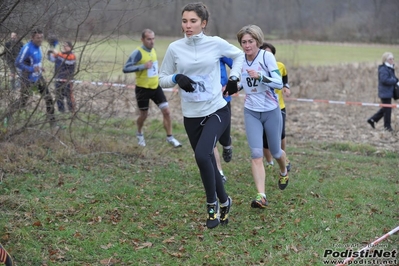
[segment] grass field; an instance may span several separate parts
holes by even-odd
[[[324,263],[324,251],[329,249],[341,252],[347,247],[357,250],[398,225],[398,192],[397,165],[399,154],[391,152],[377,152],[372,146],[347,144],[297,143],[289,146],[288,153],[293,164],[290,184],[284,192],[277,188],[277,168],[267,172],[266,190],[270,203],[266,210],[250,209],[250,202],[256,192],[250,172],[250,161],[245,136],[234,133],[234,160],[223,167],[228,180],[226,187],[233,200],[229,226],[208,230],[204,225],[206,217],[204,192],[182,124],[174,124],[175,135],[185,144],[182,149],[173,149],[164,141],[161,122],[155,120],[148,124],[147,148],[136,147],[132,131],[132,122],[124,120],[112,120],[99,132],[85,132],[84,143],[72,151],[59,142],[70,145],[67,135],[59,135],[57,140],[49,141],[47,136],[36,137],[34,144],[22,147],[10,144],[2,146],[2,181],[0,185],[0,239],[13,255],[18,265],[333,265]],[[380,245],[387,250],[397,249],[398,236],[394,235]]]
[[[387,51],[391,51],[395,55],[399,55],[399,46],[385,45],[381,45],[325,43],[282,41],[273,42],[277,49],[276,57],[290,67],[294,67],[311,65],[315,66],[344,64],[349,63],[371,63],[380,64],[382,54]],[[77,42],[75,52],[79,58],[83,58],[80,62],[80,71],[77,77],[79,79],[93,81],[111,81],[131,79],[134,74],[123,74],[122,69],[127,59],[134,49],[141,44],[140,38],[136,36],[129,38],[111,38],[107,40],[89,45],[84,50],[84,56],[80,55],[85,44]],[[156,37],[155,45],[158,55],[158,60],[161,62],[169,44],[178,38]],[[237,40],[228,40],[233,44],[239,47]],[[50,65],[47,61],[45,65]],[[53,67],[47,66],[51,69]]]
[[[171,148],[165,141],[161,121],[154,118],[145,123],[147,148],[136,146],[134,118],[110,118],[106,120],[91,114],[79,114],[81,119],[72,121],[68,128],[54,136],[45,129],[31,129],[10,141],[0,142],[0,242],[12,253],[17,266],[34,265],[208,265],[336,265],[326,260],[337,259],[331,256],[324,257],[326,251],[343,252],[347,249],[358,250],[399,225],[399,209],[398,152],[381,150],[365,144],[344,143],[302,142],[288,143],[288,153],[293,166],[290,176],[290,183],[286,190],[280,191],[277,186],[278,167],[267,171],[266,190],[270,205],[265,210],[251,209],[250,204],[256,192],[250,169],[250,156],[245,135],[233,130],[234,153],[232,163],[222,163],[227,178],[226,188],[233,201],[229,225],[211,230],[205,228],[206,213],[204,192],[196,164],[183,127],[180,123],[174,123],[174,134],[184,145],[179,149]],[[350,62],[379,63],[382,53],[387,50],[399,55],[398,47],[373,45],[298,44],[282,43],[277,45],[278,56],[287,54],[286,64],[315,65]],[[112,41],[88,48],[85,66],[80,74],[82,79],[109,78],[117,80],[127,56],[140,43],[136,40]],[[399,235],[395,234],[381,243],[375,250],[398,251]],[[397,255],[390,253],[380,264],[364,260],[363,265],[398,265]],[[160,59],[171,39],[158,37],[156,45]]]

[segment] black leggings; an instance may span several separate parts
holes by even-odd
[[[218,140],[223,146],[230,146],[231,142],[230,133],[227,129],[230,124],[230,109],[226,106],[218,110],[214,113],[206,117],[190,118],[184,117],[184,125],[192,148],[194,152],[196,161],[198,166],[205,191],[207,199],[207,203],[214,203],[218,198],[221,203],[227,202],[227,196],[220,173],[217,168],[213,151]]]

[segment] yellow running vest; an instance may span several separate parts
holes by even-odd
[[[285,108],[285,104],[282,91],[283,89],[280,90],[276,89],[275,88],[275,92],[278,96],[279,101],[279,105],[280,109],[284,109]],[[286,68],[284,64],[280,62],[277,62],[277,65],[280,72],[281,76],[282,77],[287,75],[287,72]]]
[[[136,63],[139,65],[144,64],[149,61],[152,60],[153,64],[152,68],[136,72],[136,86],[137,86],[150,89],[155,89],[157,88],[159,83],[158,70],[158,65],[157,56],[155,50],[156,49],[151,49],[151,52],[146,51],[141,47],[136,48],[141,52],[142,57],[140,61]]]

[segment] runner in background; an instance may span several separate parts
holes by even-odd
[[[289,97],[291,93],[288,82],[288,74],[285,65],[282,63],[277,61],[277,65],[279,70],[282,77],[283,87],[280,91],[279,89],[275,90],[279,100],[279,106],[281,110],[282,116],[282,126],[281,145],[281,149],[286,152],[286,142],[285,129],[286,111],[285,106],[284,97]],[[263,135],[264,155],[266,159],[266,167],[270,169],[274,166],[273,158],[268,148],[268,144],[265,132]],[[276,53],[276,48],[271,44],[263,41],[263,45],[259,48],[271,52],[274,56]],[[287,171],[291,171],[291,164],[286,154],[286,163]]]
[[[244,103],[244,115],[245,129],[249,147],[251,152],[251,168],[257,192],[255,199],[251,203],[251,208],[265,208],[268,204],[265,191],[265,180],[266,176],[265,169],[263,162],[263,134],[265,132],[269,141],[269,149],[279,165],[278,187],[282,190],[287,187],[289,179],[286,163],[285,153],[281,148],[282,117],[277,97],[274,91],[283,87],[282,79],[278,69],[276,60],[272,53],[259,49],[263,44],[264,35],[261,29],[255,25],[247,25],[240,29],[237,35],[237,39],[245,54],[245,58],[241,70],[241,83],[240,88],[244,89],[246,95]],[[225,93],[232,95],[238,91],[237,82],[235,87],[227,85]]]
[[[182,147],[181,143],[172,136],[172,125],[170,112],[167,100],[163,91],[159,85],[158,70],[158,61],[156,52],[154,48],[155,38],[155,33],[149,29],[144,29],[142,32],[142,45],[134,50],[128,59],[123,69],[124,73],[136,72],[136,86],[135,90],[136,98],[139,109],[139,116],[137,119],[137,136],[138,145],[145,147],[146,145],[142,129],[145,121],[147,119],[150,99],[160,108],[163,116],[163,124],[167,135],[165,140],[174,147]]]
[[[230,69],[232,68],[233,60],[229,58],[223,56],[220,60],[221,80],[222,87],[222,91],[224,91],[228,81],[228,77],[226,68],[226,64]],[[224,183],[227,181],[227,177],[224,175],[221,164],[220,156],[217,147],[214,148],[214,153],[216,161],[217,167],[222,177]],[[227,148],[223,148],[223,158],[225,162],[230,162],[232,157],[232,149]],[[230,109],[230,116],[231,114],[231,106],[230,104],[232,99],[230,95],[224,95],[224,99],[226,100],[228,108]],[[230,133],[229,134],[230,136],[231,126],[231,122],[226,130]]]

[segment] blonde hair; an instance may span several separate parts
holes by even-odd
[[[383,64],[388,61],[388,58],[393,57],[394,57],[392,53],[390,52],[385,52],[382,56],[382,62]]]
[[[241,45],[241,41],[244,35],[247,34],[251,35],[253,37],[257,44],[257,47],[261,47],[263,45],[264,39],[264,35],[262,31],[259,26],[253,25],[247,25],[240,29],[237,34],[237,39],[240,45]]]

